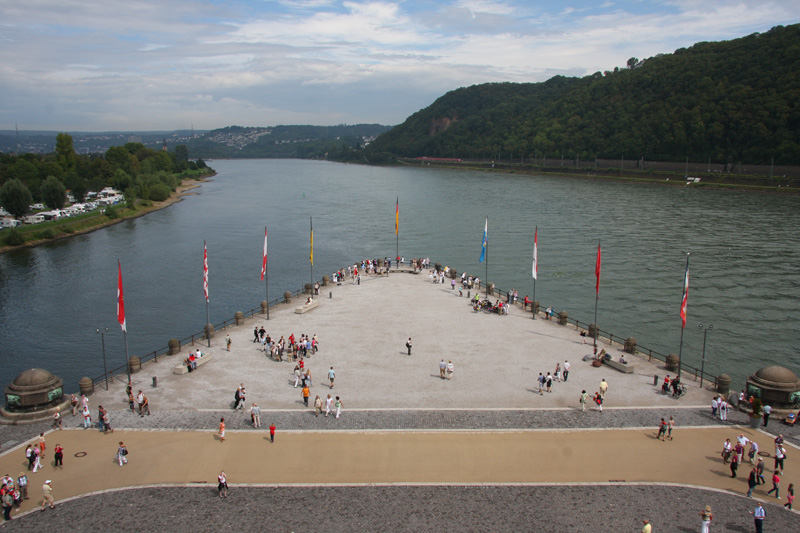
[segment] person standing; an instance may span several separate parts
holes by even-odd
[[[673,440],[672,433],[675,426],[675,422],[673,416],[670,416],[669,419],[668,426],[667,430],[668,430],[666,438],[670,439],[668,440]]]
[[[608,389],[608,385],[606,381],[602,378],[599,388],[601,397],[604,399],[606,393]]]
[[[445,379],[446,365],[446,364],[443,359],[442,359],[439,364],[440,379]]]
[[[561,380],[561,370],[560,363],[557,362],[556,367],[554,373],[554,378],[555,380],[560,382]]]
[[[412,339],[409,337],[406,343],[407,351],[409,356],[411,355],[412,347]]]
[[[720,398],[719,404],[718,405],[720,421],[727,421],[728,407],[728,405],[724,398]]]
[[[715,395],[712,399],[711,406],[711,410],[712,418],[716,416],[718,408],[719,402],[719,397]]]
[[[31,444],[28,444],[25,452],[27,460],[28,460],[28,470],[32,470],[33,468],[35,458],[33,450]]]
[[[772,477],[772,481],[773,487],[766,493],[769,494],[775,492],[776,499],[780,500],[779,491],[781,470],[775,470]]]
[[[602,406],[603,402],[603,398],[600,392],[596,392],[594,399],[594,400],[598,407],[598,409],[601,413],[603,411],[603,407]]]
[[[785,453],[785,449],[781,443],[776,446],[775,458],[774,463],[774,470],[784,470]]]
[[[142,402],[140,410],[140,416],[144,418],[144,416],[143,412],[147,412],[145,413],[150,417],[149,400],[146,395],[142,394]]]
[[[763,525],[766,515],[766,514],[761,502],[757,502],[756,507],[754,511],[749,511],[753,517],[755,526],[756,533],[763,533]]]
[[[552,384],[553,378],[549,371],[545,377],[546,383],[547,392],[550,393],[552,392]]]
[[[225,420],[223,416],[220,420],[220,422],[218,432],[220,439],[220,443],[224,442],[225,438],[225,429],[226,431]]]
[[[227,479],[224,471],[221,471],[218,477],[218,493],[220,498],[227,497],[228,486],[227,483]]]
[[[43,496],[43,500],[41,506],[41,511],[44,511],[46,504],[49,503],[51,509],[54,509],[54,499],[52,494],[53,490],[51,480],[47,480],[42,487]]]
[[[294,387],[295,389],[299,385],[301,381],[301,377],[302,373],[299,365],[296,365],[294,369],[295,382]]]
[[[643,520],[643,527],[641,531],[641,533],[652,533],[652,529],[651,524],[650,524],[648,519],[644,519],[646,520]]]
[[[41,453],[40,454],[41,458],[44,459],[45,455],[46,444],[45,439],[43,432],[39,434],[38,441],[39,448]]]
[[[721,455],[726,465],[731,457],[733,448],[730,439],[728,438],[723,445],[723,449]]]
[[[759,449],[758,444],[754,441],[750,441],[750,449],[748,453],[748,456],[750,460],[751,464],[755,465]]]
[[[26,475],[21,471],[18,477],[17,483],[20,489],[22,498],[25,499],[29,499],[28,492],[28,479]],[[792,485],[790,485],[790,489],[793,493]]]
[[[310,390],[307,384],[304,384],[304,385],[302,389],[302,393],[303,401],[305,406],[308,407],[308,402],[310,394]]]
[[[454,365],[450,359],[447,364],[446,371],[446,379],[451,381],[454,370]]]
[[[126,457],[128,453],[127,447],[125,446],[123,441],[120,441],[119,444],[117,454],[119,465],[121,467],[128,462]]]
[[[70,404],[72,415],[74,418],[76,416],[78,409],[78,402],[77,398],[75,394],[71,394],[70,399]]]
[[[588,394],[586,390],[582,390],[582,392],[580,398],[580,402],[582,409],[583,412],[585,412],[586,405],[588,398]]]
[[[709,533],[710,529],[710,524],[713,519],[712,511],[710,505],[706,505],[703,511],[700,512],[701,518],[701,533]]]
[[[566,359],[565,362],[563,366],[563,379],[565,383],[567,381],[570,369],[570,364]]]
[[[138,408],[139,415],[143,417],[143,413],[142,410],[144,402],[144,394],[142,390],[139,390],[136,397]]]
[[[754,488],[758,485],[758,479],[757,481],[758,476],[757,469],[753,467],[748,477],[748,488],[747,497],[752,497],[752,492]]]
[[[737,476],[737,472],[739,464],[739,458],[738,454],[734,453],[731,458],[730,469],[732,478],[736,478]]]
[[[758,462],[756,466],[757,473],[757,477],[758,485],[765,484],[765,479],[763,474],[764,472],[765,464],[762,457],[758,457]]]
[[[253,403],[251,407],[251,420],[254,428],[260,428],[260,408],[257,403]]]
[[[274,443],[275,435],[276,428],[274,422],[270,425],[269,429],[270,435],[270,439],[271,443]]]
[[[788,510],[792,510],[792,505],[795,497],[793,483],[790,483],[790,484],[787,490],[787,502],[784,506],[784,508]]]
[[[327,417],[331,412],[333,400],[332,399],[331,394],[328,394],[326,400],[326,405],[325,416]]]
[[[334,386],[335,374],[333,366],[331,366],[329,371],[328,372],[328,378],[330,383],[329,387],[331,390]]]
[[[763,417],[764,427],[766,428],[768,425],[769,418],[772,411],[772,407],[769,405],[765,404],[763,408]]]
[[[314,401],[315,415],[317,417],[318,417],[322,409],[322,401],[318,394],[316,396]]]
[[[52,428],[62,430],[62,421],[61,417],[60,412],[56,411],[54,414],[53,419],[53,424]]]
[[[56,444],[54,451],[54,457],[55,461],[54,464],[54,468],[58,468],[60,466],[63,471],[63,448],[60,444]]]
[[[227,334],[226,337],[226,349],[229,353],[232,342],[232,340],[229,334]]]
[[[2,484],[2,490],[0,490],[0,498],[2,501],[2,505],[4,517],[4,521],[11,521],[11,513],[13,508],[14,500],[11,486],[7,488],[6,484]]]
[[[339,396],[336,396],[336,400],[334,405],[336,409],[336,413],[335,418],[337,419],[340,417],[341,411],[343,405],[341,401]]]
[[[543,391],[545,382],[545,379],[542,373],[539,373],[538,382],[538,391],[540,395],[543,395]]]

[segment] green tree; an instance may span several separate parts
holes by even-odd
[[[12,214],[14,217],[19,218],[26,214],[32,201],[32,196],[29,190],[21,180],[15,178],[8,181],[0,188],[0,202],[5,210]]]
[[[149,197],[150,200],[156,202],[160,202],[165,200],[169,197],[171,192],[170,188],[166,185],[162,183],[157,183],[150,188]]]
[[[46,205],[52,209],[61,209],[66,204],[66,189],[60,180],[54,176],[48,176],[42,184],[40,188],[40,194],[43,201]]]
[[[58,156],[58,162],[64,171],[75,169],[77,160],[73,145],[73,140],[70,134],[64,133],[59,133],[56,138],[56,152]]]

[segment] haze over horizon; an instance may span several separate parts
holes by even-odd
[[[486,82],[540,82],[557,75],[580,76],[625,66],[629,57],[643,59],[703,41],[728,40],[800,21],[800,2],[700,0],[604,1],[575,0],[571,2],[508,0],[406,0],[384,1],[338,0],[128,0],[90,4],[73,0],[33,0],[23,3],[4,2],[0,10],[0,95],[0,129],[75,131],[143,131],[289,124],[325,125],[367,123],[396,124],[450,90]]]

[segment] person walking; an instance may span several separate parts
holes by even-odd
[[[443,359],[442,359],[439,364],[440,379],[445,379],[446,368],[446,364]]]
[[[140,408],[140,416],[144,418],[144,411],[150,417],[149,400],[146,395],[142,394],[142,402]]]
[[[303,401],[305,406],[308,407],[308,402],[310,394],[310,390],[307,384],[304,384],[304,385],[302,389],[302,395]]]
[[[58,468],[60,466],[63,471],[63,447],[57,443],[54,449],[54,468]]]
[[[763,525],[766,515],[766,514],[761,502],[757,502],[756,507],[754,511],[749,511],[753,517],[755,526],[756,533],[763,533]]]
[[[739,458],[738,454],[734,453],[731,458],[730,468],[731,474],[731,478],[736,478],[737,476],[737,472],[739,464]]]
[[[601,413],[603,410],[602,404],[603,402],[603,398],[600,393],[601,392],[596,392],[595,397],[594,395],[594,400],[597,406],[599,406],[597,408]]]
[[[254,428],[260,428],[260,408],[257,403],[253,403],[251,407],[251,420]]]
[[[259,336],[259,330],[258,326],[255,326],[254,329],[254,338],[253,343],[258,343],[260,339]]]
[[[588,400],[588,394],[586,390],[582,390],[582,392],[580,398],[580,403],[582,408],[582,412],[585,412],[587,400]]]
[[[34,459],[33,468],[34,475],[38,470],[42,468],[41,461],[41,452],[38,445],[34,445],[33,450]]]
[[[792,510],[792,505],[795,497],[793,483],[790,483],[790,484],[787,490],[787,502],[784,506],[784,508],[788,510]]]
[[[299,365],[296,365],[294,369],[294,373],[295,379],[294,388],[297,388],[298,386],[301,382],[301,377],[302,373]]]
[[[276,428],[276,427],[273,421],[270,426],[269,429],[270,435],[270,439],[271,443],[274,443]]]
[[[329,372],[328,370],[329,387],[331,390],[334,386],[335,374],[333,366],[331,366]]]
[[[644,519],[643,522],[643,527],[641,531],[641,533],[652,533],[652,527],[648,519]]]
[[[547,392],[550,393],[552,392],[552,386],[553,378],[549,371],[547,374],[545,378],[546,380],[546,384]]]
[[[232,340],[229,334],[227,335],[226,336],[226,349],[229,353],[232,342]]]
[[[758,479],[757,481],[758,476],[757,469],[753,467],[748,477],[748,488],[747,497],[752,497],[752,492],[754,488],[758,485]]]
[[[325,410],[325,417],[327,417],[331,412],[333,400],[332,399],[331,394],[328,394],[326,399]]]
[[[319,395],[316,395],[314,402],[315,414],[316,417],[318,417],[322,409],[322,403],[321,399]]]
[[[782,443],[776,446],[775,458],[774,463],[774,470],[784,470],[784,463],[786,455],[785,450]]]
[[[559,362],[557,362],[556,367],[554,373],[554,378],[555,380],[560,382],[561,380],[561,367]]]
[[[49,503],[51,509],[54,509],[54,503],[52,481],[47,479],[42,487],[43,499],[41,506],[41,511],[45,511],[45,506]]]
[[[667,430],[667,434],[666,438],[670,440],[673,440],[672,433],[675,426],[675,422],[673,416],[670,416],[669,419]]]
[[[728,409],[728,405],[726,401],[722,398],[721,398],[718,405],[720,421],[727,421]]]
[[[84,429],[88,429],[91,425],[91,415],[88,406],[87,407],[83,407],[82,412]]]
[[[228,488],[226,474],[222,470],[218,476],[218,493],[220,498],[227,497]]]
[[[565,383],[568,379],[568,377],[571,365],[570,364],[566,359],[565,362],[563,366],[563,380]]]
[[[5,483],[2,486],[2,490],[0,490],[0,499],[2,500],[2,504],[4,519],[6,521],[11,521],[11,513],[13,509],[14,500],[12,491],[11,487],[7,487]]]
[[[337,419],[340,417],[341,411],[343,404],[341,401],[339,396],[336,396],[335,406],[336,410],[336,413],[335,418]]]
[[[765,465],[762,457],[758,457],[758,461],[756,467],[757,473],[757,477],[758,485],[765,484],[765,479],[763,473],[764,473]]]
[[[224,442],[225,438],[225,429],[226,431],[225,420],[223,416],[220,420],[220,422],[218,432],[220,438],[220,442]]]
[[[713,518],[712,510],[710,505],[706,505],[704,509],[700,514],[701,518],[701,533],[709,533],[710,529],[710,525]]]
[[[451,381],[454,370],[454,365],[450,359],[447,364],[446,371],[446,379]]]
[[[28,461],[28,470],[32,470],[33,468],[35,458],[33,450],[31,444],[28,444],[25,452],[26,458]]]
[[[412,347],[412,339],[409,337],[406,343],[406,346],[409,357],[411,355]]]
[[[657,440],[661,440],[664,441],[666,436],[667,424],[664,418],[662,416],[657,436]]]
[[[783,473],[779,470],[775,470],[773,474],[772,479],[772,483],[773,487],[766,494],[770,494],[774,491],[776,499],[780,500],[779,492],[780,484],[780,475]]]
[[[127,447],[125,446],[123,441],[120,441],[119,444],[117,454],[119,465],[121,467],[128,462],[126,457],[128,453]]]
[[[604,378],[603,380],[602,378],[599,388],[601,396],[604,399],[606,393],[608,389],[608,385]]]
[[[539,373],[539,376],[537,380],[538,382],[538,391],[540,395],[543,395],[543,391],[545,382],[545,379],[542,373]]]
[[[764,425],[765,429],[768,425],[769,418],[770,416],[772,411],[772,407],[769,405],[765,404],[763,407],[763,419]]]
[[[733,447],[731,442],[728,437],[723,445],[723,449],[721,455],[725,464],[727,464],[732,455]]]
[[[62,430],[62,420],[60,412],[56,411],[54,414],[53,419],[53,424],[52,429],[57,429]]]

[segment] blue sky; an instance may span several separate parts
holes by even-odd
[[[99,3],[82,0],[0,0],[0,129],[41,129],[76,131],[211,129],[230,125],[265,126],[283,124],[398,123],[451,89],[487,82],[538,82],[556,75],[581,76],[625,65],[629,57],[645,58],[703,41],[727,40],[800,21],[799,1],[650,0],[646,1],[426,0],[367,1],[357,0],[105,0]]]

